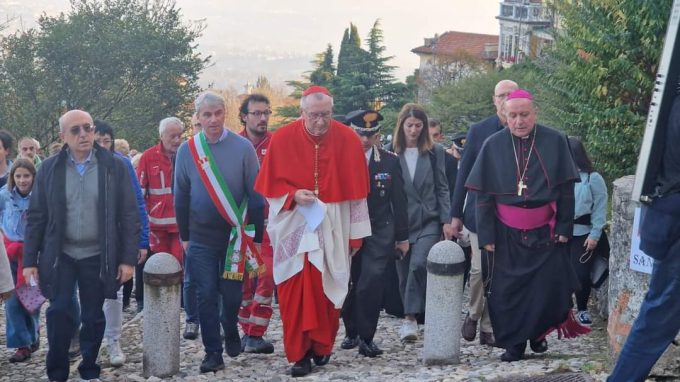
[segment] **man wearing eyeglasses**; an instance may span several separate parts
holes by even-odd
[[[46,316],[49,349],[46,362],[49,381],[66,381],[69,376],[68,350],[76,325],[72,316],[72,295],[77,282],[80,297],[81,319],[80,345],[82,360],[78,368],[82,380],[99,380],[100,368],[96,361],[105,330],[105,319],[102,309],[105,298],[115,299],[117,291],[123,283],[131,278],[136,264],[141,227],[139,214],[128,169],[123,161],[94,143],[95,136],[93,118],[86,112],[72,109],[59,118],[60,136],[66,146],[58,154],[45,160],[37,174],[29,207],[24,249],[23,272],[25,279],[37,281],[42,292],[51,301]]]
[[[244,335],[241,341],[242,351],[250,353],[259,353],[268,354],[274,351],[273,345],[262,337],[267,330],[272,313],[272,299],[274,288],[274,283],[272,269],[273,252],[268,235],[264,231],[261,255],[265,265],[264,272],[260,273],[255,280],[246,274],[244,278],[242,301],[239,313],[239,322]],[[242,101],[240,108],[240,120],[244,127],[240,134],[252,143],[260,163],[262,162],[267,153],[272,134],[268,130],[269,118],[272,113],[269,99],[265,96],[260,94],[251,94]],[[269,212],[265,206],[265,214]]]
[[[476,197],[475,192],[466,190],[464,186],[484,141],[493,134],[503,129],[506,122],[502,109],[503,102],[509,93],[519,88],[513,80],[501,80],[495,87],[492,99],[497,113],[469,127],[464,151],[459,165],[457,177],[454,186],[451,206],[452,226],[458,238],[462,238],[463,224],[469,233],[469,237],[472,250],[471,266],[469,279],[470,293],[470,299],[468,312],[462,327],[462,336],[467,341],[474,341],[477,331],[477,325],[481,320],[480,331],[480,344],[494,346],[495,342],[484,291],[481,263],[481,251],[478,245],[475,210]]]
[[[347,294],[350,275],[350,256],[355,254],[363,244],[361,239],[371,234],[366,198],[369,190],[367,165],[360,139],[350,128],[332,119],[333,98],[325,87],[313,86],[303,92],[300,104],[303,117],[283,127],[274,133],[255,185],[256,191],[266,197],[269,204],[268,232],[274,251],[274,279],[277,285],[284,336],[284,349],[289,362],[295,362],[290,373],[295,377],[311,373],[311,359],[318,367],[328,363],[339,326],[340,310]]]

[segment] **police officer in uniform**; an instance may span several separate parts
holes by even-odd
[[[384,276],[388,266],[394,267],[395,258],[405,256],[409,249],[407,199],[403,186],[403,181],[398,156],[380,148],[380,121],[384,119],[378,112],[370,110],[357,110],[346,115],[345,123],[354,129],[360,138],[365,152],[369,171],[371,189],[367,199],[371,224],[372,236],[365,238],[361,250],[352,258],[351,277],[349,291],[342,310],[342,316],[346,331],[346,336],[341,346],[344,350],[359,347],[359,353],[368,357],[375,357],[383,353],[373,340],[383,300],[383,290],[386,283]]]

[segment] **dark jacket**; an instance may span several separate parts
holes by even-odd
[[[100,277],[106,298],[115,298],[120,285],[116,279],[119,264],[135,265],[137,261],[138,246],[141,230],[139,214],[128,169],[122,159],[114,157],[110,152],[102,149],[95,143],[94,148],[98,166],[99,200],[98,214],[101,243],[101,258]],[[38,267],[40,288],[44,296],[48,298],[55,297],[56,274],[60,258],[67,255],[62,253],[62,248],[66,225],[66,164],[70,157],[67,146],[59,154],[45,160],[38,171],[34,184],[28,211],[28,218],[24,246],[23,267]]]
[[[376,162],[373,151],[369,161],[370,191],[367,200],[371,224],[373,230],[392,224],[394,228],[395,241],[404,241],[408,239],[408,223],[407,198],[404,189],[404,184],[398,155],[378,148],[380,160]]]
[[[440,235],[443,224],[449,223],[450,197],[445,167],[445,149],[439,144],[434,144],[432,149],[426,153],[420,154],[417,161],[415,176],[415,180],[411,179],[406,161],[403,154],[399,155],[400,164],[404,181],[404,188],[408,202],[409,232],[409,243],[414,243],[421,237],[429,235]],[[392,147],[391,143],[384,148],[391,152]],[[435,170],[432,165],[436,166]]]
[[[467,135],[465,145],[458,170],[457,177],[455,182],[451,205],[451,217],[461,218],[469,231],[476,232],[476,213],[475,208],[476,202],[475,191],[466,191],[465,184],[485,140],[498,131],[502,130],[503,127],[498,116],[496,114],[470,126]]]

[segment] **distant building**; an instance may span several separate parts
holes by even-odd
[[[498,62],[498,67],[508,67],[523,61],[527,57],[533,58],[539,56],[544,47],[552,44],[553,38],[551,33],[555,22],[555,13],[541,0],[501,0],[500,5],[500,14],[495,17],[499,20],[500,28]]]
[[[421,58],[417,74],[418,90],[418,101],[423,104],[428,102],[434,89],[483,70],[493,67],[499,54],[498,49],[499,35],[493,35],[451,31],[429,38],[425,38],[423,45],[410,50]]]

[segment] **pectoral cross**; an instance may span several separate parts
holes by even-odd
[[[526,186],[523,182],[523,180],[520,180],[517,186],[518,189],[517,194],[518,196],[522,196],[523,190],[527,188],[527,184]]]

